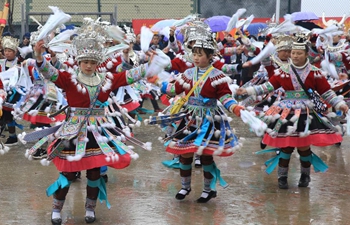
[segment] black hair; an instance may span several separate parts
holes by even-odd
[[[195,42],[195,40],[193,40],[189,42],[188,43],[187,45],[188,49],[192,49],[192,47]],[[191,46],[191,44],[192,44],[192,45]]]
[[[257,37],[256,37],[253,35],[249,35],[250,40],[251,39],[255,39],[253,40],[258,41]]]
[[[206,56],[209,58],[209,56],[214,54],[214,50],[212,49],[203,48],[199,47],[196,47],[192,48],[192,53],[199,53],[197,54],[201,53],[201,50],[203,50]]]

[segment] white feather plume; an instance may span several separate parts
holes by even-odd
[[[163,35],[167,38],[165,39],[169,39],[170,29],[170,28],[171,27],[167,26],[165,27],[161,30],[159,32],[160,35]]]
[[[267,129],[267,125],[262,121],[256,117],[252,115],[252,114],[245,110],[241,110],[241,118],[244,123],[248,124],[253,132],[258,136],[262,136],[265,132]]]
[[[62,32],[57,35],[49,42],[48,46],[52,45],[56,43],[64,42],[70,40],[71,36],[72,36],[77,33],[77,30],[75,29],[71,30],[66,30]]]
[[[38,24],[39,28],[41,28],[43,26],[34,16],[30,16],[31,19]]]
[[[154,35],[152,31],[148,28],[146,26],[142,26],[141,29],[141,48],[143,52],[147,52],[149,50],[149,46],[152,39]]]
[[[33,52],[32,46],[30,44],[29,46],[19,47],[17,47],[17,48],[19,52],[21,57],[24,58],[30,53]]]
[[[166,66],[170,64],[170,59],[166,54],[165,56],[164,52],[158,49],[156,50],[157,54],[152,60],[147,70],[147,72],[146,76],[153,76],[158,74],[162,72]]]
[[[284,16],[284,20],[289,22],[293,22],[293,16],[291,14],[287,14],[285,15]]]
[[[247,10],[244,8],[240,8],[242,9],[238,9],[235,14],[234,13],[228,23],[225,31],[228,32],[229,32],[234,28],[235,28],[236,25],[239,19]]]
[[[115,52],[116,52],[129,48],[129,45],[121,43],[122,44],[115,45],[105,49],[105,55],[107,56]]]
[[[236,25],[239,19],[246,11],[246,9],[245,8],[241,8],[237,10],[235,14],[234,13],[228,23],[225,31],[228,32],[229,32],[234,28],[235,28]]]
[[[290,14],[286,14],[284,18],[285,18],[285,22],[284,20],[282,23],[275,27],[270,30],[269,33],[272,34],[284,33],[291,32],[297,30],[297,28],[295,24],[292,21],[291,17],[287,16]]]
[[[263,50],[255,57],[254,57],[251,61],[253,65],[257,64],[265,58],[269,57],[269,56],[275,52],[276,48],[273,44],[272,42],[269,42]]]
[[[125,43],[124,39],[125,35],[125,34],[122,29],[118,26],[108,26],[108,28],[106,30],[107,34],[112,38],[115,40],[116,40],[122,43]]]
[[[41,40],[44,38],[58,27],[63,24],[67,22],[71,19],[71,16],[65,13],[57,7],[53,6],[48,6],[53,12],[54,14],[50,16],[46,23],[45,24],[42,28],[37,38],[37,41]]]
[[[61,53],[66,53],[70,55],[73,55],[74,53],[73,49],[71,44],[67,43],[59,42],[61,43],[56,43],[52,44],[49,46],[50,50],[54,51],[52,52]]]
[[[249,16],[246,20],[244,24],[243,29],[244,31],[247,30],[248,26],[250,25],[254,18],[254,15],[253,14]]]
[[[339,28],[334,24],[324,29],[316,28],[313,29],[312,32],[314,34],[320,35],[323,34],[331,33],[337,31]]]
[[[173,26],[178,27],[180,27],[184,25],[189,22],[193,21],[196,17],[195,15],[189,15],[184,18],[179,20],[178,20],[173,23]]]
[[[244,25],[246,21],[245,19],[239,19],[236,23],[235,28],[241,28],[243,25],[244,27]]]

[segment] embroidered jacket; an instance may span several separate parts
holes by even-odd
[[[175,70],[181,73],[185,72],[187,69],[195,67],[192,61],[191,56],[187,54],[184,55],[178,54],[171,62],[166,68],[166,70]],[[238,68],[238,64],[226,64],[217,57],[214,57],[214,59],[212,65],[217,69],[221,70],[226,74],[236,74],[240,72]]]
[[[89,91],[95,87],[86,85],[85,85],[78,80],[76,71],[71,68],[66,71],[62,70],[58,70],[49,63],[43,57],[43,61],[41,65],[36,65],[36,61],[32,59],[29,63],[30,65],[39,66],[38,68],[39,70],[45,78],[50,80],[66,92],[67,100],[68,104],[72,107],[79,107],[88,108],[90,103]],[[121,86],[125,86],[133,83],[145,77],[147,65],[141,65],[138,67],[124,72],[118,73],[95,73],[94,76],[100,76],[102,82],[101,87],[102,89],[97,99],[101,102],[105,102],[108,98],[111,91],[116,89]]]
[[[107,59],[102,63],[99,65],[98,70],[100,72],[109,72],[113,73],[117,72],[117,67],[122,63],[122,59],[120,55],[114,54],[113,56]]]
[[[237,103],[233,97],[232,98],[232,93],[230,89],[228,84],[230,83],[231,79],[224,74],[219,70],[214,68],[209,74],[207,78],[205,79],[201,89],[199,93],[203,98],[216,99],[220,101],[225,107],[227,109],[231,112]],[[180,75],[175,83],[171,83],[163,82],[161,89],[162,93],[165,93],[171,96],[179,95],[184,92],[186,94],[190,91],[194,84],[198,80],[194,80],[195,75],[197,72],[197,67],[187,69],[184,73]],[[191,96],[194,96],[193,92]]]
[[[263,84],[252,87],[248,87],[247,90],[248,94],[253,95],[259,95],[266,94],[281,87],[286,91],[299,91],[303,89],[299,83],[298,80],[291,67],[291,65],[285,65],[274,71],[275,72],[274,76],[269,79],[269,81]],[[323,98],[328,103],[334,107],[338,108],[341,104],[345,104],[341,97],[338,97],[335,93],[331,88],[326,78],[322,75],[321,70],[314,66],[308,64],[305,68],[301,70],[299,75],[304,84],[307,89],[312,89],[318,92]]]

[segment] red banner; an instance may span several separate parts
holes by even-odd
[[[142,26],[145,26],[150,28],[156,23],[161,20],[163,19],[133,19],[132,22],[132,26],[135,34],[139,34]]]

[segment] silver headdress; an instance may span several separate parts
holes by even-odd
[[[128,43],[135,43],[136,41],[136,36],[131,28],[125,25],[124,24],[124,29],[126,32],[126,38],[125,38]]]
[[[264,28],[259,29],[259,33],[264,36],[268,35],[269,31],[273,28],[275,28],[278,24],[276,23],[275,14],[273,14],[273,16],[269,19],[271,20],[266,21],[266,25],[268,25]]]
[[[292,49],[295,50],[306,50],[307,46],[309,42],[308,41],[308,36],[302,33],[298,33],[300,34],[296,34],[295,39],[294,43],[293,41]]]
[[[93,60],[99,63],[103,61],[104,54],[103,52],[104,48],[104,44],[106,40],[105,37],[106,35],[103,26],[98,22],[99,18],[96,22],[90,18],[84,18],[84,22],[82,26],[78,31],[78,35],[74,38],[72,43],[75,54],[76,59],[78,62],[84,60]]]
[[[188,43],[194,40],[196,40],[196,38],[198,35],[198,33],[204,33],[206,30],[208,34],[208,35],[212,33],[210,27],[205,23],[201,21],[197,20],[198,21],[194,21],[188,24],[189,25],[182,30],[184,37],[184,42],[186,42]]]
[[[327,46],[327,51],[330,52],[338,52],[342,50],[345,50],[346,46],[347,48],[346,39],[341,39],[336,46],[330,45],[328,41]]]
[[[295,37],[288,35],[282,35],[275,37],[276,41],[275,48],[276,46],[276,51],[287,50],[291,50],[292,48],[293,42],[297,41],[296,40]]]
[[[197,47],[209,49],[215,50],[216,48],[216,43],[213,36],[210,28],[206,25],[200,25],[202,26],[198,26],[195,38],[194,40],[196,41],[193,47]]]
[[[39,26],[37,31],[31,32],[30,40],[30,44],[33,45],[35,45],[36,44],[38,40],[37,39],[41,31],[41,28],[43,28]],[[48,44],[51,40],[52,39],[51,34],[47,36],[43,39],[44,41],[44,45],[46,48]],[[53,33],[52,36],[54,36]]]
[[[216,50],[214,42],[212,39],[197,39],[194,45],[192,46],[195,47],[196,47],[208,49]]]
[[[1,42],[3,49],[7,49],[6,48],[16,51],[17,51],[17,47],[19,46],[19,40],[16,38],[14,38],[10,36],[4,36],[1,41]]]
[[[101,25],[103,30],[107,30],[111,25],[112,24],[108,21],[100,21],[98,20],[94,22],[101,24],[99,25]],[[107,32],[104,32],[103,34],[105,38],[105,42],[113,42],[113,38],[108,35]]]
[[[36,21],[36,18],[32,16],[30,16],[31,19],[38,24],[37,31],[31,32],[30,35],[30,43],[31,45],[35,45],[36,44],[38,40],[37,40],[43,26],[37,19]],[[51,38],[48,36],[42,40],[44,40],[44,46],[48,46],[46,45],[50,42]]]
[[[198,47],[211,49],[215,49],[215,42],[213,39],[211,30],[209,26],[205,23],[201,21],[193,21],[183,30],[184,40],[185,49],[190,52],[190,50],[189,46],[190,42],[195,41],[195,43],[193,47]]]

